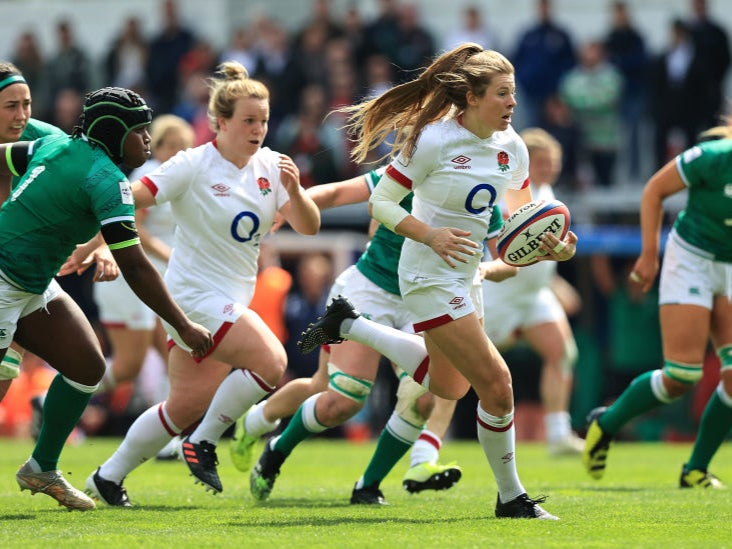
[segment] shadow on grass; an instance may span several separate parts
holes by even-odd
[[[6,514],[4,515],[0,515],[0,521],[5,521],[26,520],[34,520],[37,518],[36,515],[30,514]]]
[[[583,486],[581,491],[596,492],[613,492],[624,493],[639,492],[646,491],[648,488],[640,487],[618,486],[603,486],[605,487],[597,486]]]
[[[344,517],[304,517],[294,520],[283,520],[263,521],[254,519],[250,520],[229,521],[226,526],[237,528],[267,528],[274,527],[278,528],[287,527],[297,528],[305,526],[325,527],[336,526],[342,526],[347,524],[358,525],[384,524],[384,516],[364,517]],[[391,525],[408,524],[424,524],[455,523],[455,518],[447,518],[436,520],[433,517],[422,519],[407,517],[396,517],[392,516],[387,520]],[[486,516],[477,516],[469,520],[484,520]]]

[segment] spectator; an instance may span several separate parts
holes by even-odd
[[[193,146],[198,146],[206,143],[216,137],[209,124],[208,111],[209,90],[206,79],[208,75],[205,73],[195,72],[189,75],[184,85],[184,90],[182,99],[173,107],[172,112],[185,120],[193,126],[195,137]]]
[[[558,140],[563,151],[562,169],[556,185],[561,188],[578,189],[580,185],[577,166],[578,162],[578,152],[581,140],[580,129],[566,103],[557,95],[552,95],[545,102],[542,115],[541,127]]]
[[[631,22],[626,2],[616,1],[612,4],[613,16],[612,29],[605,39],[605,47],[608,59],[620,72],[623,78],[623,90],[621,100],[621,117],[624,128],[624,151],[623,155],[628,163],[628,175],[633,182],[641,180],[641,146],[640,137],[646,112],[647,90],[648,86],[647,71],[649,62],[644,39]]]
[[[620,132],[620,101],[622,89],[621,75],[615,67],[606,62],[602,42],[590,41],[582,46],[580,52],[580,63],[563,76],[560,82],[560,93],[562,98],[569,107],[578,123],[581,131],[580,149],[592,169],[593,183],[607,188],[613,181],[614,168],[621,137]]]
[[[651,103],[652,114],[655,127],[654,146],[656,168],[660,168],[673,156],[695,143],[696,137],[702,129],[707,116],[702,107],[709,103],[708,77],[698,51],[696,49],[686,24],[681,19],[674,19],[670,25],[670,42],[666,50],[654,60],[651,70],[651,97],[655,98]],[[677,138],[680,142],[674,143]]]
[[[83,107],[83,95],[75,89],[67,88],[59,91],[52,106],[53,110],[50,119],[51,123],[57,126],[65,132],[70,134],[77,123]]]
[[[49,105],[54,105],[58,94],[64,89],[71,89],[83,94],[90,89],[90,62],[88,56],[76,42],[71,22],[65,19],[58,22],[56,27],[57,41],[57,51],[50,59],[46,66],[47,85],[49,90],[48,97]]]
[[[295,284],[287,298],[285,313],[285,320],[288,336],[285,346],[288,358],[288,368],[287,372],[290,377],[311,377],[318,369],[318,353],[303,355],[296,346],[300,334],[307,328],[310,323],[317,319],[325,308],[329,289],[333,282],[333,266],[329,257],[323,254],[308,254],[301,257],[296,267]]]
[[[392,62],[396,62],[399,45],[398,0],[378,0],[378,13],[376,17],[367,24],[364,30],[365,38],[365,55],[367,57],[373,54],[381,54],[385,56]]]
[[[724,108],[723,99],[724,95],[723,91],[726,75],[730,66],[730,50],[728,34],[722,26],[709,17],[706,0],[691,0],[693,15],[687,23],[700,59],[705,68],[707,79],[705,86],[709,94],[708,101],[700,105],[704,112],[703,127],[716,126],[720,121],[720,117]]]
[[[413,79],[416,72],[430,64],[435,53],[434,39],[431,34],[421,22],[417,3],[405,3],[398,11],[398,36],[399,44],[395,60],[398,68],[397,77],[398,83]]]
[[[45,75],[45,61],[38,44],[36,35],[29,30],[20,34],[15,43],[15,48],[11,60],[12,62],[24,76],[29,87],[34,90],[34,103],[38,105],[45,105],[46,101],[43,87]],[[40,107],[39,114],[46,114],[40,112]]]
[[[552,21],[551,0],[537,0],[538,21],[520,36],[512,61],[516,69],[516,78],[521,100],[522,120],[529,126],[538,125],[543,106],[547,99],[557,91],[561,77],[574,66],[576,61],[574,47],[569,33]],[[521,129],[514,121],[514,127]]]
[[[327,109],[325,88],[318,84],[310,84],[302,92],[300,108],[296,114],[288,116],[278,128],[274,148],[291,157],[300,170],[300,184],[305,188],[327,181],[339,180],[339,161],[346,156],[340,134],[332,124],[323,122]]]
[[[179,64],[184,55],[190,51],[195,46],[195,38],[193,32],[181,24],[176,0],[164,0],[162,4],[163,14],[163,29],[151,40],[147,68],[147,74],[150,90],[150,101],[157,114],[170,113],[178,98],[178,91],[180,86],[179,75]]]
[[[449,50],[461,44],[469,42],[477,43],[481,45],[486,49],[499,49],[494,33],[486,26],[483,20],[481,11],[478,5],[472,4],[466,7],[463,11],[463,22],[461,26],[450,32],[443,45],[444,49]]]
[[[105,66],[106,80],[112,85],[133,89],[142,93],[146,92],[147,84],[145,70],[148,63],[148,43],[141,31],[139,18],[132,16],[127,18],[120,33],[114,40],[105,58]]]
[[[236,61],[243,65],[251,74],[255,74],[258,70],[259,58],[259,54],[256,47],[256,36],[250,27],[243,26],[234,30],[228,46],[223,51],[220,57],[221,62],[228,60]]]

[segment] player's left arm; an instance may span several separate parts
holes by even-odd
[[[280,171],[280,179],[288,194],[289,200],[278,210],[294,230],[305,235],[315,235],[320,229],[320,211],[315,203],[300,185],[299,170],[292,159],[285,155],[280,155],[279,167]]]

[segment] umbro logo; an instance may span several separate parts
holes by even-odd
[[[449,304],[452,305],[453,310],[458,310],[463,308],[466,307],[465,299],[462,297],[454,297],[454,298],[450,300]]]
[[[218,183],[216,184],[211,186],[211,187],[214,191],[214,196],[230,196],[229,192],[230,188],[230,187],[222,183]]]
[[[467,165],[471,160],[471,158],[464,155],[459,155],[450,160],[455,164],[454,169],[471,169],[471,166]]]

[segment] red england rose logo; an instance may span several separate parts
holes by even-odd
[[[504,151],[502,151],[497,154],[498,167],[500,171],[504,172],[510,169],[509,162],[509,155]]]
[[[257,183],[260,191],[263,196],[265,196],[269,193],[271,192],[270,183],[267,178],[261,177],[257,179]]]

